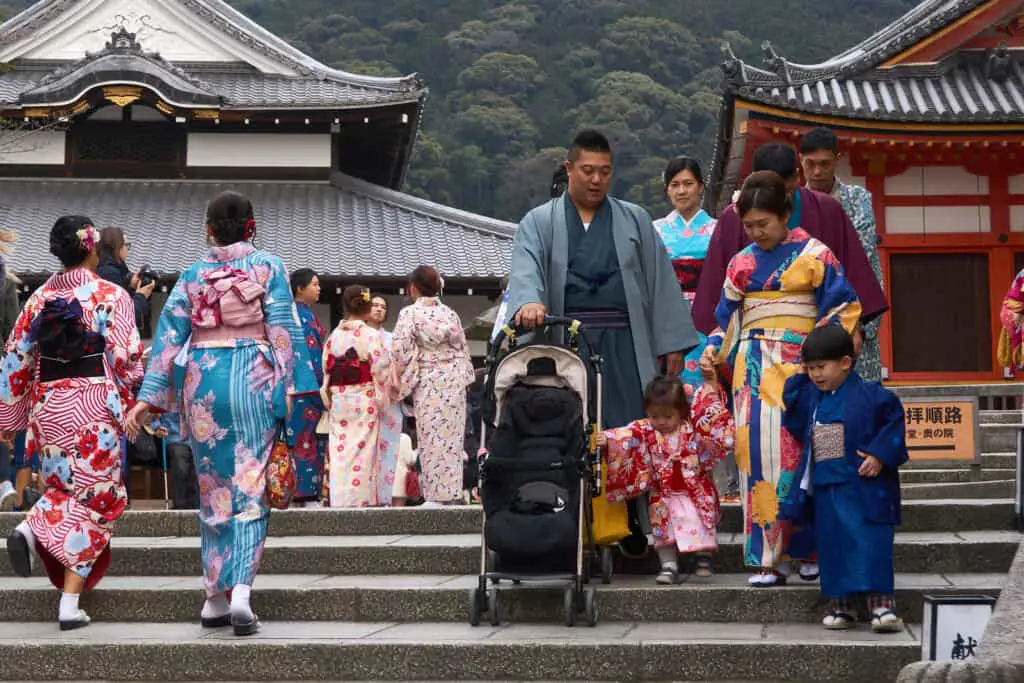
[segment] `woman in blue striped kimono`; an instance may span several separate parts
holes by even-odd
[[[404,416],[400,401],[387,406],[382,412],[382,421],[377,450],[377,493],[378,501],[381,506],[388,506],[394,503],[394,488]],[[388,353],[392,344],[392,333],[383,329],[389,310],[387,300],[381,296],[374,296],[371,301],[371,309],[367,324],[381,332]]]
[[[818,325],[839,323],[852,333],[862,309],[833,252],[800,228],[787,229],[791,207],[783,179],[771,170],[753,173],[744,184],[736,206],[751,243],[731,259],[716,314],[719,327],[709,337],[705,353],[710,359],[731,364],[736,432],[736,458],[740,473],[745,521],[744,563],[756,572],[748,582],[754,586],[764,587],[784,584],[790,572],[790,559],[804,561],[799,569],[802,579],[817,579],[812,532],[796,528],[779,517],[779,504],[800,481],[797,472],[802,450],[790,434],[781,428],[783,413],[783,388],[787,379],[800,371],[800,350],[805,337]]]
[[[267,531],[269,512],[266,493],[265,472],[273,445],[287,415],[287,396],[319,390],[297,318],[287,272],[281,259],[253,247],[256,226],[251,201],[236,193],[226,192],[213,199],[207,210],[207,232],[212,245],[208,254],[181,275],[163,310],[152,347],[150,364],[132,415],[134,424],[147,424],[149,412],[165,412],[170,408],[175,358],[185,349],[187,362],[181,398],[182,436],[189,438],[195,459],[199,484],[203,575],[207,598],[200,615],[203,627],[233,626],[236,635],[250,635],[258,631],[258,621],[250,605],[250,591],[259,566]]]

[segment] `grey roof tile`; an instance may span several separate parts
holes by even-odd
[[[0,226],[17,231],[19,238],[15,250],[6,258],[12,271],[22,274],[46,274],[57,268],[57,260],[48,253],[48,234],[54,220],[64,213],[88,214],[101,228],[113,224],[126,230],[133,244],[131,266],[147,264],[161,272],[176,273],[186,268],[204,252],[204,212],[206,203],[223,189],[235,189],[249,196],[257,209],[257,245],[281,256],[289,268],[309,267],[325,274],[364,277],[404,277],[419,264],[431,264],[449,278],[497,278],[506,275],[515,225],[442,206],[338,174],[332,183],[264,182],[60,180],[13,179],[0,181]]]

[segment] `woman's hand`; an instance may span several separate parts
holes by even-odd
[[[156,283],[155,281],[151,281],[151,282],[144,286],[136,288],[136,292],[142,295],[147,299],[151,298],[151,296],[154,291]]]

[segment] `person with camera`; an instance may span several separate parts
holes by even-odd
[[[131,244],[126,238],[122,229],[117,227],[107,227],[102,230],[99,249],[100,261],[96,271],[101,278],[118,285],[133,295],[136,324],[141,331],[148,322],[150,307],[150,299],[155,288],[157,279],[156,275],[145,266],[136,273],[131,273],[126,262]]]

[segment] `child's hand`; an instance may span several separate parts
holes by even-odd
[[[605,448],[608,442],[606,434],[603,432],[599,432],[595,434],[595,445],[599,448]]]
[[[858,470],[859,475],[866,478],[874,478],[879,475],[883,468],[882,462],[876,457],[870,454],[858,450],[857,453],[863,460]]]
[[[699,363],[701,372],[707,383],[717,386],[718,382],[717,373],[715,368],[714,357],[707,354],[703,354],[700,359]]]

